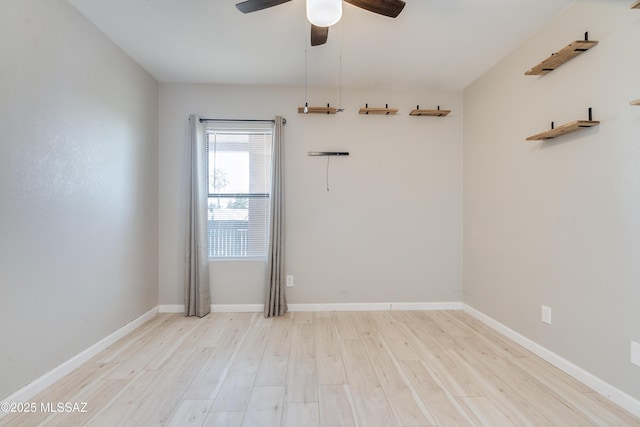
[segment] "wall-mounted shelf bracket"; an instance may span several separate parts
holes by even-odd
[[[319,152],[321,151],[309,151],[307,156],[349,156],[349,152],[329,151]]]
[[[525,72],[525,75],[543,75],[548,73],[577,56],[585,52],[594,46],[598,44],[598,41],[590,41],[588,38],[588,32],[585,32],[585,36],[584,40],[578,40],[571,43],[559,51],[555,53],[537,65]]]
[[[338,110],[334,107],[330,107],[330,106],[329,102],[326,107],[309,107],[306,102],[304,107],[298,107],[298,113],[307,114],[335,114]]]
[[[640,0],[636,0],[631,6],[630,8],[633,9],[640,9]]]
[[[412,110],[410,113],[411,116],[434,116],[443,117],[448,115],[451,111],[452,110],[441,110],[439,105],[436,110],[428,110],[420,109],[419,105],[417,105],[416,109]]]
[[[359,113],[360,114],[370,115],[368,114],[377,115],[395,115],[400,110],[397,108],[389,108],[388,104],[385,105],[385,108],[369,108],[367,103],[364,108],[360,108]]]
[[[588,120],[579,120],[568,123],[558,127],[554,127],[554,122],[551,123],[551,129],[526,138],[527,141],[535,141],[551,139],[562,135],[598,125],[601,122],[592,120],[592,108],[588,108]]]
[[[636,99],[638,100],[631,101],[630,104],[631,105],[636,106],[640,106],[640,99]]]

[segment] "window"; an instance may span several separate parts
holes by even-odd
[[[273,126],[262,123],[241,122],[240,123],[210,123],[206,126],[207,146],[208,206],[208,246],[210,258],[231,258],[242,259],[266,257],[268,244],[271,175],[271,162]]]

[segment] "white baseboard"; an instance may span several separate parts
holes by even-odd
[[[220,312],[243,313],[247,313],[264,312],[264,304],[211,304],[211,312]]]
[[[158,313],[184,313],[184,304],[174,304],[170,305],[159,305],[158,308]]]
[[[425,302],[421,303],[391,303],[391,307],[390,310],[405,311],[423,311],[446,310],[461,310],[463,306],[463,302]]]
[[[263,312],[263,304],[211,304],[211,312],[234,312],[238,313],[243,312]],[[159,313],[184,313],[185,309],[184,304],[171,304],[169,305],[159,305],[158,310]]]
[[[17,391],[11,395],[1,400],[4,402],[16,403],[29,402],[33,397],[64,377],[111,345],[154,317],[158,311],[158,307],[155,307],[144,314],[114,332],[80,353],[55,368]],[[6,414],[0,410],[0,418]]]
[[[417,303],[335,303],[303,304],[291,303],[287,305],[290,312],[304,312],[317,311],[321,312],[332,311],[367,311],[412,310],[461,310],[463,305],[462,302],[421,302]],[[211,304],[211,312],[264,312],[264,304]],[[184,313],[184,304],[174,304],[172,305],[158,305],[158,313]]]
[[[303,304],[289,303],[288,306],[289,311],[294,312],[305,312],[316,311],[320,312],[335,311],[379,311],[390,310],[390,303],[331,303],[309,304]]]
[[[464,303],[462,309],[469,314],[527,349],[597,392],[637,416],[640,416],[640,401],[639,401],[585,370],[549,350],[472,307]]]
[[[425,311],[434,310],[459,310],[463,307],[461,302],[422,302],[420,303],[333,303],[311,304],[288,304],[289,310],[293,312],[308,311],[368,311],[415,310],[421,310]]]

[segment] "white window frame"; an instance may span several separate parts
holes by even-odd
[[[214,122],[205,124],[205,134],[207,150],[206,160],[208,199],[207,205],[212,198],[261,200],[265,200],[266,205],[259,210],[264,212],[264,253],[256,255],[237,255],[237,250],[235,255],[212,255],[212,251],[211,246],[213,229],[209,228],[211,221],[208,212],[208,237],[207,248],[210,261],[250,261],[254,260],[265,261],[268,256],[270,203],[271,191],[269,187],[268,192],[217,192],[210,192],[209,178],[210,140],[210,134],[217,134],[221,135],[228,134],[259,134],[263,135],[268,134],[271,138],[269,145],[270,152],[268,157],[270,160],[273,149],[274,122],[252,121],[234,121],[232,122]],[[271,176],[272,160],[263,166],[269,175],[268,179],[270,183]],[[249,180],[253,179],[250,175]]]

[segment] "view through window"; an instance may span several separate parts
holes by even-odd
[[[207,129],[208,219],[208,245],[210,258],[261,258],[267,256],[271,175],[272,126],[262,123],[241,122],[226,125],[222,123],[209,123]]]

